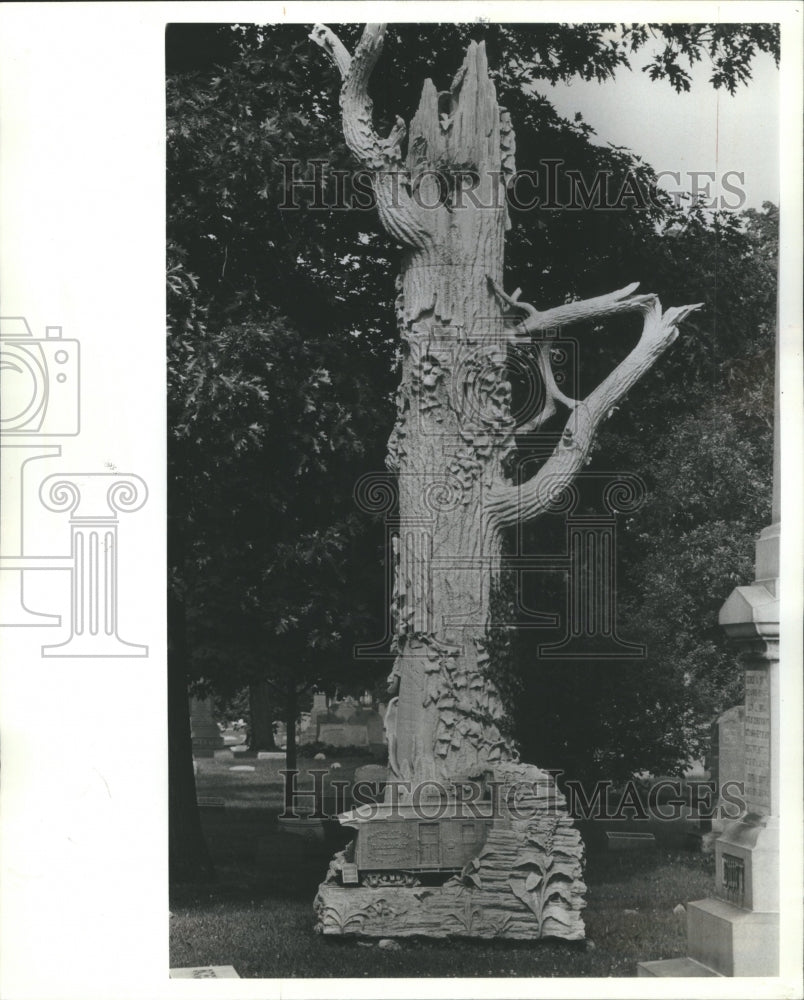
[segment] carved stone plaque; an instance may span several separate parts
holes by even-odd
[[[770,809],[770,689],[768,672],[764,670],[748,670],[745,674],[745,798],[749,810],[767,813]]]

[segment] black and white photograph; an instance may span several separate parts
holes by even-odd
[[[674,977],[689,997],[794,997],[802,990],[802,330],[801,10],[793,3],[298,3],[0,4],[2,531],[0,548],[1,822],[0,996],[5,1000],[119,997],[537,996],[675,996]]]

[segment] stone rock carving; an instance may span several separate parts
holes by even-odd
[[[595,431],[627,392],[677,337],[677,326],[697,305],[663,311],[655,295],[635,295],[636,284],[610,294],[541,311],[502,290],[504,237],[509,224],[504,185],[515,170],[515,132],[508,113],[498,105],[483,45],[472,42],[448,92],[439,93],[428,79],[408,130],[400,117],[385,139],[375,132],[367,81],[382,51],[385,25],[369,24],[352,56],[329,28],[317,24],[310,36],[328,55],[342,76],[340,100],[344,138],[360,165],[370,172],[378,213],[389,236],[404,248],[395,312],[404,350],[395,424],[389,441],[387,466],[399,477],[399,537],[394,541],[396,659],[390,680],[395,701],[387,719],[393,779],[417,785],[466,779],[541,787],[530,799],[530,816],[517,818],[504,812],[495,818],[483,848],[464,874],[424,889],[346,884],[336,858],[316,900],[320,931],[386,937],[406,934],[583,938],[582,844],[551,777],[519,762],[515,747],[502,731],[505,709],[490,672],[488,630],[493,589],[500,570],[502,532],[508,525],[543,514],[589,460]],[[643,316],[643,334],[631,353],[585,399],[572,399],[559,390],[551,368],[550,331],[577,322],[635,312]],[[505,474],[517,432],[536,428],[563,409],[569,412],[565,429],[553,453],[530,480],[518,486]],[[530,349],[543,386],[544,408],[524,426],[516,427],[506,366],[511,347]],[[396,789],[402,803],[411,793],[401,786]]]

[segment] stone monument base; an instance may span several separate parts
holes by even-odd
[[[709,898],[688,904],[688,946],[692,957],[724,976],[764,976],[773,977],[778,975],[779,933],[779,914],[746,910],[724,900]]]
[[[778,977],[779,931],[779,914],[748,911],[724,900],[709,898],[689,903],[687,909],[687,937],[690,953],[689,958],[639,963],[637,976],[677,976]]]
[[[428,884],[428,874],[422,876],[420,885],[404,886],[408,865],[400,861],[399,872],[384,872],[381,882],[401,883],[367,885],[359,865],[361,848],[352,846],[335,856],[315,899],[318,932],[329,935],[350,935],[380,938],[417,936],[533,940],[550,937],[578,941],[586,937],[582,913],[586,888],[583,879],[583,843],[551,776],[530,765],[509,764],[494,776],[517,788],[515,797],[502,795],[498,813],[490,817],[488,832],[478,854],[442,884]],[[343,824],[357,826],[359,838],[362,824],[370,823],[386,825],[400,821],[399,811],[392,820],[386,804],[372,814],[366,806],[340,817]],[[416,842],[416,827],[435,825],[412,817],[403,806],[404,838],[394,833],[394,842]]]
[[[778,907],[778,822],[777,818],[749,814],[727,826],[715,843],[717,896],[689,903],[687,907],[687,959],[639,963],[638,976],[720,975],[726,977],[775,977],[779,975],[780,926]],[[702,968],[709,971],[679,971],[683,962],[694,963],[690,968]]]

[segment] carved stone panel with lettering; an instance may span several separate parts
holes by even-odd
[[[745,798],[749,811],[767,814],[770,809],[770,691],[768,670],[747,670],[745,674]]]

